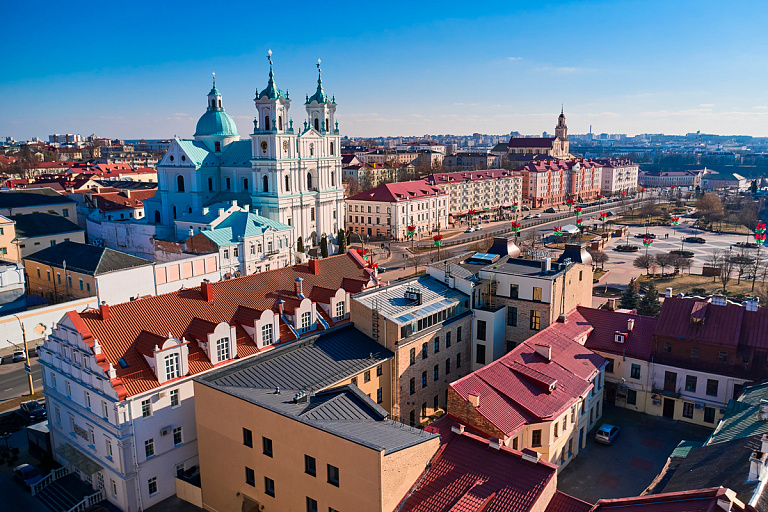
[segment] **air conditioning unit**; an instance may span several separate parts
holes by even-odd
[[[163,427],[160,432],[161,436],[166,436],[170,434],[172,430],[172,427],[170,426],[165,426],[167,427]]]

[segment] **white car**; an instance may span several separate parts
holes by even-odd
[[[26,356],[24,351],[22,350],[15,350],[13,353],[12,357],[12,361],[15,362],[19,362],[24,361],[26,360]]]

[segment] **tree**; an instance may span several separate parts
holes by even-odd
[[[742,275],[750,269],[754,261],[754,259],[744,254],[744,248],[742,247],[740,254],[732,256],[730,258],[737,270],[737,286],[740,282]]]
[[[646,274],[649,275],[649,268],[653,265],[655,257],[651,255],[644,254],[637,257],[633,262],[633,266],[637,268],[644,269],[646,270]]]
[[[709,268],[715,268],[719,269],[721,267],[722,261],[724,257],[724,251],[715,249],[705,259],[705,262]],[[717,279],[717,275],[713,275],[713,283]]]
[[[344,230],[340,229],[337,236],[338,242],[338,247],[339,245],[338,252],[340,254],[345,254],[347,250],[347,238]]]
[[[735,265],[734,258],[729,255],[724,254],[721,260],[720,267],[720,281],[723,286],[723,293],[726,293],[727,287],[728,282],[730,282]]]
[[[630,310],[638,308],[641,299],[637,291],[636,279],[632,278],[623,293],[620,299],[620,304],[621,308]]]
[[[638,308],[638,314],[642,315],[655,317],[659,314],[661,307],[657,290],[654,282],[651,281],[645,294],[640,301]]]
[[[418,268],[421,264],[423,258],[421,254],[417,253],[413,253],[409,260],[410,265],[413,266],[414,270],[414,274],[418,272]]]
[[[749,270],[751,274],[752,280],[752,284],[751,291],[754,292],[756,279],[759,272],[765,261],[760,258],[760,251],[759,246],[757,253]]]
[[[666,253],[659,253],[655,255],[655,260],[657,264],[661,267],[661,275],[663,279],[664,273],[664,268],[673,265],[674,255]]]
[[[321,238],[320,245],[320,249],[321,257],[323,258],[327,258],[329,253],[328,252],[328,245],[327,238],[325,234],[323,234]]]
[[[608,255],[604,251],[600,250],[592,250],[588,250],[588,251],[592,257],[593,262],[595,265],[600,264],[600,268],[604,270],[604,263],[610,259]]]
[[[297,252],[304,253],[304,246],[303,242],[302,237],[298,237],[297,244]]]

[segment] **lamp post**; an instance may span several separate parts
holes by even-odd
[[[443,244],[443,236],[439,234],[433,237],[434,242],[435,246],[437,249],[437,261],[440,261],[440,248]]]
[[[25,370],[29,368],[28,374],[28,378],[29,394],[32,395],[34,394],[33,378],[31,372],[29,353],[28,346],[25,329],[24,325],[16,314],[12,315],[16,318],[19,323],[22,333],[25,357]]]

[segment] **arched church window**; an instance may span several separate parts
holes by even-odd
[[[309,144],[310,156],[312,156],[314,155],[314,143],[311,143]]]
[[[265,123],[264,121],[265,130],[268,131],[270,130],[270,122],[268,114],[266,117],[265,115]]]
[[[327,117],[325,120],[325,130],[326,132],[329,131],[329,120]]]
[[[309,171],[307,174],[307,189],[310,190],[312,189],[313,183],[312,175]]]
[[[289,192],[290,190],[290,182],[289,177],[287,174],[284,178],[285,192]]]
[[[192,207],[190,207],[192,206],[188,207],[188,213],[190,213],[191,215],[192,211]]]
[[[220,100],[219,98],[218,103],[218,107],[221,108],[222,108],[221,98]]]
[[[314,121],[314,126],[315,130],[319,131],[319,121],[316,117]]]
[[[332,155],[336,154],[334,152],[334,144],[332,141],[330,144],[330,154]]]
[[[248,191],[249,189],[249,183],[247,178],[244,178],[243,181],[243,189],[244,191]]]
[[[268,176],[264,176],[263,179],[263,192],[267,193],[269,190]]]
[[[185,190],[184,177],[180,175],[178,176],[177,177],[177,191],[180,192],[184,192]]]
[[[155,223],[158,224],[161,222],[161,216],[160,211],[158,211],[156,210],[154,215]]]
[[[211,108],[215,108],[216,106],[216,100],[214,99],[212,100],[211,101]]]
[[[215,150],[216,152],[220,152],[221,150],[221,142],[219,141],[215,141]]]
[[[283,129],[282,116],[278,116],[278,129],[281,130]]]

